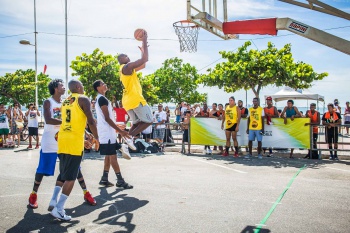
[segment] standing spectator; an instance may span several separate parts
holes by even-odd
[[[339,103],[338,99],[335,99],[334,102],[334,106],[335,112],[339,113],[340,115],[342,113],[341,108],[339,104]],[[341,130],[341,128],[342,130],[341,125],[338,130],[339,130],[339,135],[342,136]]]
[[[218,104],[218,109],[217,114],[218,116],[218,120],[222,120],[223,115],[225,114],[225,110],[223,109],[223,105],[222,104]]]
[[[174,113],[176,117],[175,122],[175,123],[180,124],[181,120],[181,103],[180,103],[178,105],[177,103]],[[177,130],[179,129],[177,124],[176,126],[176,130]]]
[[[273,124],[272,123],[272,118],[278,118],[279,116],[279,114],[277,109],[274,105],[273,107],[272,97],[270,96],[269,95],[266,99],[267,107],[264,108],[264,111],[267,125]],[[269,147],[269,155],[268,153],[267,157],[271,157],[272,155],[272,149],[273,148]],[[266,148],[263,148],[265,155]]]
[[[310,106],[310,110],[307,110],[305,117],[310,118],[310,125],[319,125],[320,123],[320,116],[319,112],[314,109],[316,109],[316,105],[315,103],[311,103]],[[312,130],[313,134],[313,149],[317,149],[318,130],[318,126],[313,126]],[[307,156],[306,154],[305,158],[313,158],[313,153],[319,153],[316,151],[312,151],[312,153],[309,149]],[[318,159],[318,156],[317,157]]]
[[[189,133],[189,127],[191,115],[191,111],[188,111],[188,109],[185,113],[185,118],[181,125],[183,130],[183,142],[186,143],[187,143],[188,147],[188,154],[190,154],[190,150]],[[184,155],[186,151],[183,151]]]
[[[293,106],[294,105],[294,101],[292,100],[288,100],[287,103],[287,105],[282,112],[280,116],[282,118],[284,118],[284,124],[287,124],[287,119],[290,118],[292,122],[294,119],[295,118],[299,118],[300,116],[300,112],[299,112],[297,107]],[[293,156],[294,148],[291,148],[290,158],[294,158]]]
[[[211,110],[212,116],[213,117],[214,117],[219,120],[222,120],[222,118],[225,112],[223,109],[223,105],[221,104],[217,104],[218,108],[216,108],[216,104],[215,102],[212,106],[213,109]],[[223,145],[219,146],[219,153],[222,154],[223,152],[223,146],[221,146]],[[213,150],[217,150],[217,146],[214,146]]]
[[[27,117],[28,121],[29,142],[29,147],[28,145],[27,149],[31,149],[32,147],[32,137],[35,136],[36,141],[36,145],[35,149],[38,149],[39,147],[39,142],[38,125],[38,121],[37,117],[40,116],[40,112],[39,111],[33,103],[31,103],[30,105],[29,103],[29,108],[25,115]]]
[[[17,102],[13,104],[13,108],[10,109],[10,115],[11,121],[10,119],[11,131],[10,135],[11,134],[13,138],[13,141],[15,141],[15,136],[17,136],[17,142],[18,140],[17,147],[21,146],[20,145],[20,134],[22,130],[23,126],[24,118],[23,112],[21,110],[18,103]]]
[[[167,117],[165,112],[163,111],[163,107],[160,103],[158,106],[158,110],[154,112],[153,120],[155,124],[154,128],[153,137],[160,145],[160,146],[164,151],[163,138],[164,140],[165,131],[165,127],[164,123],[165,123]]]
[[[7,145],[6,140],[8,136],[9,132],[9,113],[7,112],[3,103],[0,103],[0,138],[1,142],[4,147]]]
[[[238,100],[238,106],[241,112],[241,118],[247,118],[248,114],[248,109],[243,106],[243,102],[242,100]]]
[[[164,123],[170,123],[170,116],[171,114],[168,106],[166,106],[164,110],[167,116],[166,122]]]
[[[202,117],[209,117],[210,113],[210,110],[208,106],[207,107],[207,103],[203,103],[203,108],[200,109],[200,113],[195,116],[199,117],[197,116]],[[212,154],[212,149],[211,151],[210,145],[205,145],[204,150],[204,154]]]
[[[126,125],[130,118],[128,114],[127,115],[127,111],[123,108],[122,101],[115,101],[115,105],[114,110],[116,114],[116,124],[124,126],[125,129]],[[118,134],[118,139],[120,145],[122,142],[122,138],[121,134]]]
[[[241,118],[241,113],[238,107],[235,102],[235,99],[232,95],[229,99],[229,103],[226,108],[224,116],[222,120],[222,124],[221,129],[225,129],[226,141],[226,148],[224,154],[223,152],[223,156],[228,156],[229,154],[229,149],[231,145],[231,141],[230,143],[231,137],[232,137],[234,144],[235,150],[234,157],[238,157],[238,148],[237,133],[239,130],[239,126]]]
[[[332,142],[334,145],[334,149],[335,149],[334,154],[333,156],[333,151],[330,151],[330,155],[329,160],[339,160],[337,155],[338,143],[338,127],[341,123],[341,114],[335,111],[334,105],[331,103],[327,105],[329,111],[325,113],[322,118],[322,124],[326,126],[326,130],[325,133],[326,137],[326,141],[329,145],[329,149],[332,150]]]
[[[186,102],[182,102],[180,109],[181,115],[181,122],[183,122],[185,117],[185,112],[187,109],[187,103]]]
[[[344,122],[345,120],[344,124],[349,125],[350,123],[350,105],[348,100],[346,103],[346,105],[344,115]],[[346,126],[346,132],[345,136],[350,136],[349,133],[349,126]]]
[[[262,137],[264,133],[264,111],[262,107],[260,107],[259,102],[259,98],[254,98],[253,101],[253,107],[249,108],[247,125],[247,129],[246,131],[248,135],[249,133],[249,154],[244,157],[248,159],[252,157],[252,142],[256,140],[254,139],[256,138],[258,142],[258,158],[262,160]]]

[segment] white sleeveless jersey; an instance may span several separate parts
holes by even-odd
[[[28,118],[28,127],[33,127],[38,128],[37,110],[32,110],[34,111],[29,111]]]
[[[57,147],[57,142],[55,138],[55,134],[59,131],[60,125],[56,125],[46,124],[46,122],[45,121],[44,131],[42,136],[41,145],[42,152],[47,153],[57,153],[58,145]],[[52,97],[48,99],[50,102],[50,109],[51,117],[55,119],[61,119],[61,103],[56,102]]]
[[[100,144],[108,144],[109,139],[111,144],[116,143],[116,138],[117,140],[115,129],[110,126],[106,121],[103,113],[99,104],[99,99],[102,98],[106,98],[108,102],[108,110],[110,119],[115,123],[116,123],[114,114],[111,102],[105,97],[103,95],[99,94],[98,94],[96,98],[96,102],[95,106],[97,118],[97,128],[99,139]]]

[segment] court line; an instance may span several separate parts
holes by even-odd
[[[286,193],[289,189],[292,184],[297,176],[298,176],[301,171],[306,168],[306,163],[303,167],[298,170],[298,171],[292,178],[289,182],[284,190],[273,205],[270,209],[269,211],[264,218],[259,224],[255,224],[258,225],[254,230],[254,233],[259,233],[262,227],[262,226],[266,226],[265,224],[268,219],[273,212],[276,207],[280,202]]]
[[[350,170],[339,169],[337,168],[328,167],[326,166],[325,168],[336,170],[340,171],[349,172],[350,172]]]
[[[213,163],[205,161],[199,159],[191,158],[189,156],[189,160],[190,159],[204,163],[205,163],[216,166],[230,170],[240,173],[244,173],[242,174],[248,173],[246,172],[235,169],[230,168],[226,166],[220,165]]]

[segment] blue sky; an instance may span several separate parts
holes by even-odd
[[[278,49],[288,43],[292,43],[292,50],[295,61],[301,61],[311,64],[316,72],[328,72],[329,76],[323,80],[315,82],[310,91],[324,95],[327,102],[331,102],[336,98],[340,99],[341,106],[345,106],[345,101],[349,100],[350,56],[307,39],[286,31],[279,31],[277,36],[266,36],[240,35],[240,39],[224,41],[204,30],[200,30],[197,53],[179,53],[179,43],[172,27],[173,22],[186,18],[186,0],[130,0],[126,1],[114,0],[95,1],[91,0],[68,0],[68,38],[69,62],[84,52],[89,53],[98,48],[108,54],[126,53],[133,59],[137,59],[140,55],[138,47],[140,43],[133,39],[133,31],[137,28],[143,28],[148,31],[150,48],[150,56],[144,74],[150,74],[160,67],[165,59],[178,57],[195,66],[201,73],[205,73],[208,68],[214,67],[216,63],[225,61],[220,58],[219,51],[226,50],[234,50],[247,40],[251,40],[255,43],[250,48],[265,49],[268,41],[273,42]],[[34,43],[34,18],[33,1],[13,0],[0,0],[0,75],[20,69],[34,69],[34,47],[21,45],[17,42],[22,39],[27,39]],[[274,17],[288,17],[348,40],[350,40],[350,21],[299,7],[274,0],[228,0],[228,15],[230,20],[237,20]],[[64,0],[37,0],[38,62],[38,70],[42,71],[45,63],[48,67],[47,72],[52,78],[65,78]],[[208,102],[224,103],[228,101],[228,97],[234,94],[236,98],[245,100],[245,92],[225,93],[215,88],[204,87],[199,90],[209,95]],[[325,3],[350,13],[350,0],[321,0]],[[275,93],[282,88],[272,86],[262,89],[261,96]],[[250,104],[253,97],[252,91],[248,91],[248,101]],[[306,105],[306,101],[300,101],[298,105]],[[278,103],[279,107],[286,103]]]

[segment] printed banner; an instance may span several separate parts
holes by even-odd
[[[272,118],[272,123],[268,126],[265,118],[265,135],[262,142],[263,147],[284,148],[310,148],[310,126],[305,126],[306,123],[310,123],[310,118],[297,118],[292,121],[288,119],[286,124],[284,124],[284,119],[278,118]],[[222,121],[214,118],[191,118],[190,125],[190,143],[196,145],[225,145],[226,141],[225,130],[221,129]],[[248,146],[248,134],[246,133],[247,125],[247,119],[241,119],[237,136],[239,146]],[[256,140],[253,145],[254,146],[258,145],[257,144]],[[232,138],[231,143],[232,145]]]

